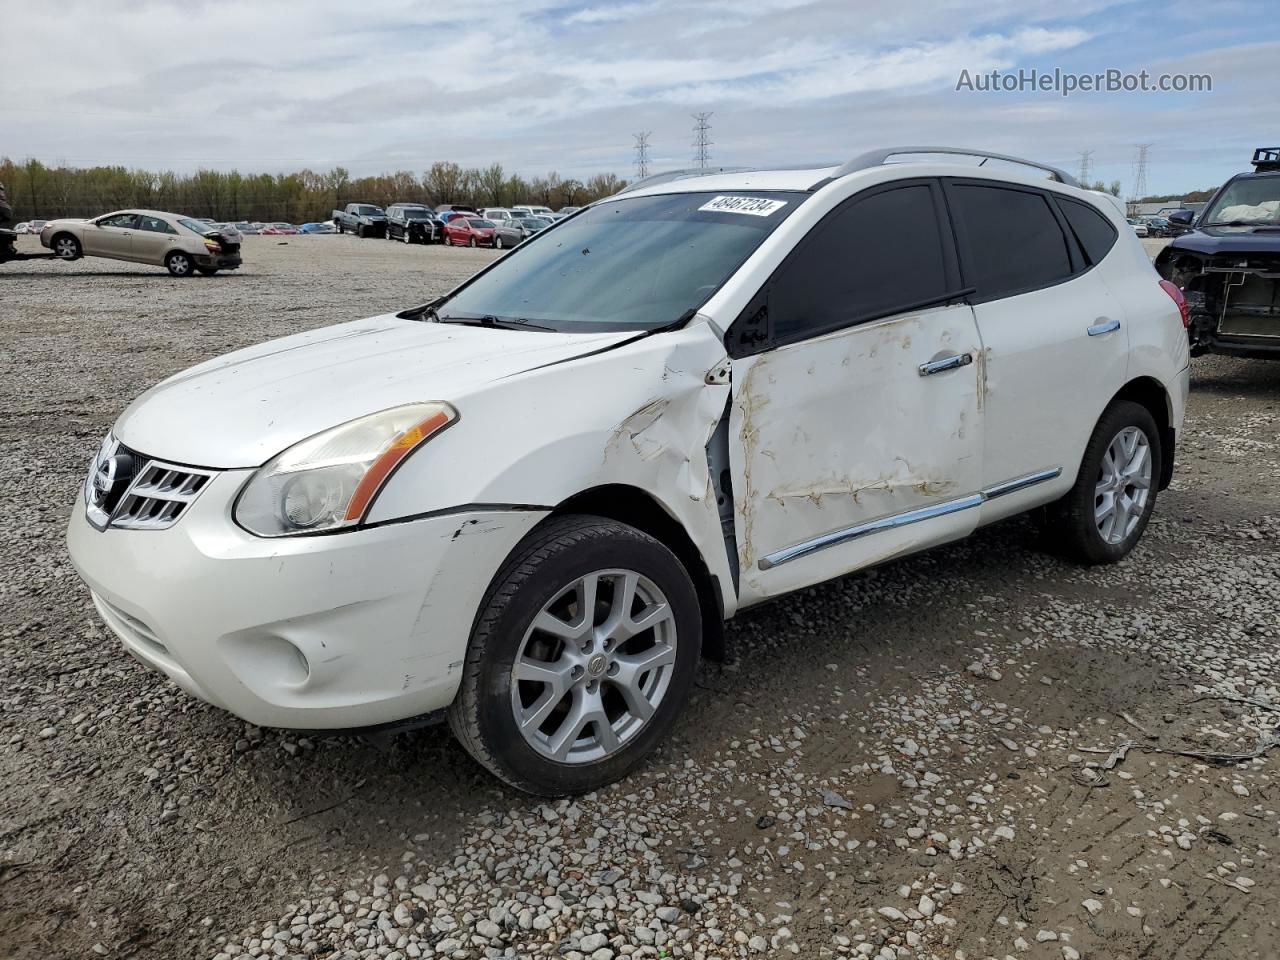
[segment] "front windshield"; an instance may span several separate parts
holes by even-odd
[[[434,219],[434,215],[427,210],[411,209],[404,212],[406,219],[413,220],[427,220]]]
[[[673,323],[688,311],[700,307],[733,273],[772,231],[806,198],[801,193],[753,192],[730,196],[699,192],[628,198],[601,203],[522,244],[437,309],[442,318],[475,316],[519,319],[567,332],[649,329]]]
[[[524,218],[520,221],[524,226],[533,229],[542,229],[550,225],[550,221],[540,218]]]
[[[1205,215],[1203,225],[1221,224],[1248,227],[1255,225],[1280,223],[1280,176],[1261,176],[1236,179],[1229,184]]]
[[[381,215],[383,211],[378,207],[371,205],[363,205],[357,207],[356,212],[359,215],[368,216]]]

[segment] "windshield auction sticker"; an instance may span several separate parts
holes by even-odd
[[[756,197],[736,196],[717,196],[697,209],[701,211],[742,214],[756,216],[769,216],[786,205],[787,201],[776,200]]]

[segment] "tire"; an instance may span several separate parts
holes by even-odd
[[[501,237],[495,236],[494,241],[494,249],[500,250],[504,248],[504,244]]]
[[[355,232],[357,238],[364,239],[366,235],[365,229],[363,225],[357,225]]]
[[[182,251],[172,251],[165,258],[165,265],[171,275],[175,277],[188,277],[192,275],[195,265],[190,255]]]
[[[337,231],[339,235],[345,234],[345,226],[340,220],[337,224]]]
[[[477,247],[477,241],[474,236],[470,238],[468,245],[473,248]]]
[[[479,763],[508,784],[534,795],[555,796],[587,792],[622,778],[644,760],[671,727],[691,691],[700,656],[701,616],[694,585],[682,564],[664,545],[633,527],[597,516],[569,515],[550,520],[533,530],[516,548],[491,583],[478,612],[466,654],[458,694],[449,709],[449,724],[462,745]],[[618,594],[630,582],[628,617],[644,614],[665,600],[666,617],[627,639],[625,631],[612,642],[597,639]],[[532,627],[535,619],[550,618],[570,633],[586,624],[589,645]],[[515,678],[517,660],[524,664],[543,662],[554,667],[535,674],[558,677],[559,689],[545,679]],[[593,617],[574,626],[587,582],[595,582]],[[603,711],[603,724],[574,709],[589,705]],[[542,714],[526,736],[517,717]],[[646,655],[659,665],[644,671],[638,666]]]
[[[196,267],[197,272],[204,276],[215,276],[218,272],[218,268],[204,267]]]
[[[80,242],[71,234],[63,233],[51,238],[51,248],[58,258],[68,261],[78,259],[83,255]]]
[[[1059,551],[1081,563],[1093,565],[1117,562],[1126,556],[1140,540],[1154,509],[1163,459],[1160,432],[1149,410],[1131,401],[1117,401],[1103,413],[1088,442],[1075,485],[1063,498],[1046,508],[1045,532]],[[1116,463],[1129,457],[1127,441],[1133,441],[1133,461]]]

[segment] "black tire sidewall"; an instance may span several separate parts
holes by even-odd
[[[83,249],[79,240],[72,235],[64,233],[56,236],[51,240],[51,247],[56,251],[57,245],[60,240],[67,239],[72,242],[74,249],[74,254],[69,257],[61,257],[59,254],[59,259],[69,261],[81,258],[83,254]]]
[[[165,265],[171,275],[175,277],[189,277],[194,271],[194,263],[190,255],[185,253],[176,252],[168,255],[165,261]],[[173,265],[178,256],[186,258],[187,268],[184,272],[176,271]]]
[[[636,537],[602,538],[561,551],[539,565],[507,602],[483,639],[484,649],[480,660],[481,678],[475,709],[482,740],[516,785],[535,793],[560,795],[584,792],[621,778],[638,765],[667,733],[690,695],[700,656],[701,619],[696,592],[685,568],[665,546],[635,530]],[[652,580],[665,595],[675,614],[678,641],[676,661],[670,683],[659,709],[646,726],[615,755],[589,764],[559,764],[538,754],[525,740],[516,725],[511,706],[511,668],[529,623],[553,596],[578,577],[600,569],[631,568]]]
[[[1153,417],[1145,407],[1129,401],[1120,401],[1107,410],[1096,426],[1086,450],[1077,483],[1070,495],[1071,522],[1078,528],[1074,532],[1085,559],[1094,563],[1115,562],[1127,555],[1142,537],[1155,507],[1163,460],[1160,433]],[[1121,543],[1113,544],[1104,541],[1094,519],[1097,479],[1106,450],[1121,431],[1130,426],[1138,427],[1146,436],[1151,454],[1151,487],[1143,514],[1134,530]]]

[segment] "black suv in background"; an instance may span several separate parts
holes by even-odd
[[[1154,262],[1159,274],[1182,288],[1190,313],[1189,334],[1192,354],[1217,353],[1256,358],[1280,359],[1280,147],[1256,149],[1252,161],[1254,171],[1235,175],[1219,189],[1193,225],[1190,211],[1174,211],[1169,218],[1173,224],[1191,227],[1190,231],[1172,240],[1160,253]]]
[[[387,218],[386,233],[387,239],[400,240],[406,243],[443,243],[443,223],[432,209],[426,205],[415,203],[396,203],[387,208],[386,213]]]

